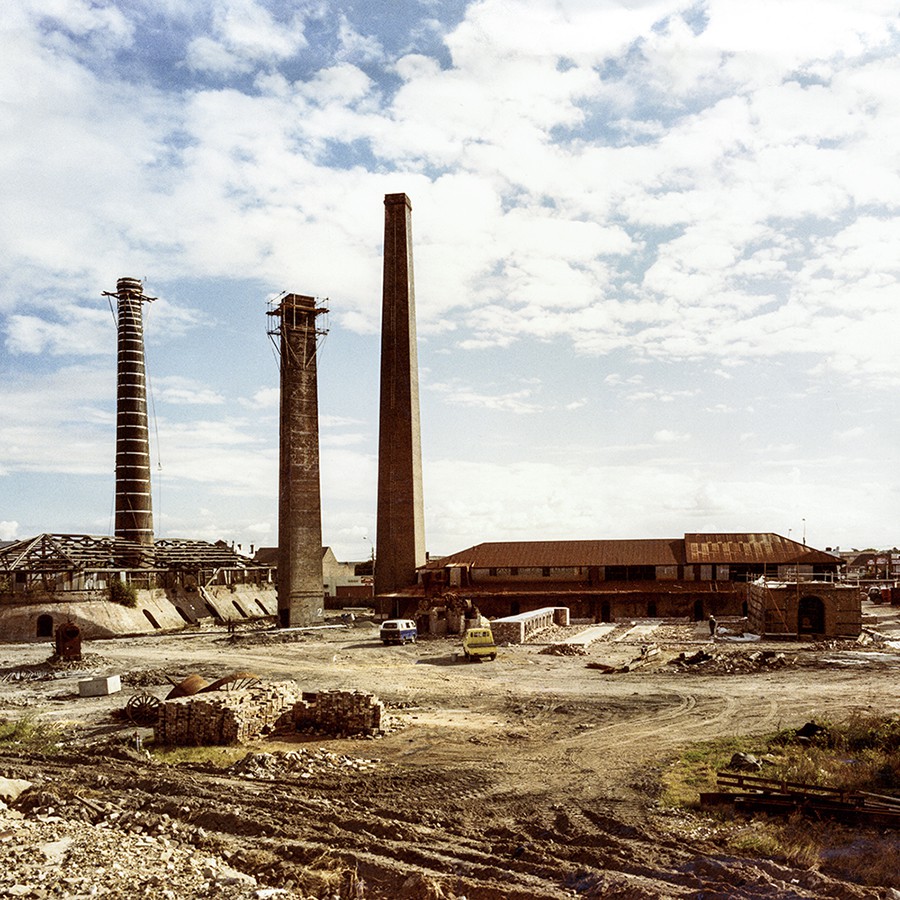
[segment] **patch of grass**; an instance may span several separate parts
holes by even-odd
[[[47,754],[53,752],[57,747],[62,735],[62,730],[59,725],[40,721],[35,714],[27,714],[13,720],[6,720],[0,724],[0,749],[21,752],[39,754]]]
[[[716,772],[726,766],[735,752],[752,752],[747,748],[751,746],[749,739],[737,737],[731,737],[694,744],[685,750],[679,758],[662,777],[663,787],[661,801],[664,806],[685,806],[692,807],[698,805],[700,792],[716,791]]]
[[[717,790],[715,772],[726,769],[733,752],[751,753],[765,762],[760,775],[764,777],[900,797],[900,720],[891,717],[857,714],[840,723],[819,722],[825,731],[808,741],[798,741],[795,730],[783,730],[767,736],[703,742],[687,748],[663,776],[665,804],[697,808],[700,792]],[[758,814],[749,819],[711,810],[710,817],[720,820],[717,836],[733,852],[784,860],[803,867],[816,868],[861,884],[900,889],[900,843],[892,830],[882,834],[826,820],[816,821],[796,813],[788,818]]]
[[[148,750],[156,761],[170,765],[190,764],[224,769],[251,752],[246,746],[201,746],[193,747],[156,745],[152,742],[146,742],[143,747]]]

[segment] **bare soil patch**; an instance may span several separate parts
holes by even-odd
[[[348,627],[289,633],[219,631],[91,642],[81,667],[48,666],[49,647],[0,645],[0,720],[29,715],[60,727],[59,745],[44,753],[0,743],[0,775],[32,781],[34,786],[0,813],[0,896],[467,898],[860,898],[891,897],[889,885],[862,886],[829,874],[827,864],[804,868],[767,858],[726,855],[717,841],[717,823],[697,811],[666,808],[661,802],[660,773],[680,750],[694,741],[794,727],[816,717],[838,719],[855,710],[900,714],[900,652],[884,646],[709,642],[701,626],[665,626],[652,636],[661,652],[634,672],[604,674],[587,663],[634,656],[641,647],[616,633],[575,656],[541,653],[559,634],[525,647],[502,647],[496,662],[464,663],[455,638],[424,638],[414,645],[384,647],[372,623],[357,621]],[[129,697],[147,690],[162,699],[174,682],[196,673],[211,681],[235,671],[251,671],[265,678],[296,680],[303,690],[358,689],[376,693],[390,709],[393,727],[380,739],[337,740],[315,735],[278,735],[255,746],[197,757],[149,754],[137,746],[151,735],[119,717]],[[119,673],[123,692],[102,698],[79,698],[78,680]],[[691,666],[676,663],[702,648],[713,659]],[[885,624],[895,621],[890,608],[879,609]]]

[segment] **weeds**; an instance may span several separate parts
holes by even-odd
[[[137,608],[137,592],[133,583],[116,580],[110,582],[108,590],[108,597],[110,601],[129,608]]]
[[[763,762],[762,777],[900,797],[900,720],[883,716],[854,714],[842,723],[819,722],[824,731],[808,740],[799,741],[795,730],[785,730],[760,738],[737,738],[706,742],[689,747],[664,775],[664,804],[697,807],[700,792],[717,791],[716,772],[727,767],[733,752],[751,753]],[[744,819],[723,819],[718,834],[732,852],[767,856],[810,868],[818,868],[865,885],[900,888],[900,844],[894,832],[877,833],[828,821],[813,821],[797,813],[786,819],[759,814],[749,827]]]
[[[0,750],[5,749],[37,754],[46,754],[56,750],[63,730],[57,725],[39,721],[33,713],[14,720],[6,720],[0,724]]]
[[[732,737],[693,745],[684,752],[677,763],[664,774],[663,783],[662,804],[668,806],[695,806],[700,792],[715,790],[716,772],[726,766],[735,752],[751,752],[753,746],[748,739]]]
[[[247,746],[198,746],[194,747],[157,745],[152,742],[147,742],[143,745],[157,761],[170,765],[189,764],[220,769],[224,769],[248,754]]]

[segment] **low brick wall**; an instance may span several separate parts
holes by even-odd
[[[161,706],[154,732],[156,741],[161,744],[182,746],[221,745],[250,742],[291,721],[294,706],[300,698],[300,692],[295,684],[286,682],[261,682],[243,690],[216,691],[165,701]]]

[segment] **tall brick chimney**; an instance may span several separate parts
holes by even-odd
[[[410,199],[403,193],[385,195],[385,213],[380,398],[377,503],[377,549],[374,575],[376,600],[382,613],[399,614],[389,595],[415,584],[417,567],[425,563],[425,543],[415,307]]]
[[[281,363],[279,505],[279,538],[277,595],[280,627],[306,626],[323,620],[324,612],[317,386],[317,336],[316,318],[328,310],[316,306],[313,297],[288,293],[269,315],[279,318],[278,326],[269,333],[278,334]]]
[[[118,278],[116,293],[106,293],[117,300],[117,415],[115,537],[153,547],[153,530],[149,440],[146,392],[146,378],[142,316],[142,304],[154,298],[144,297],[142,282],[134,278]]]

